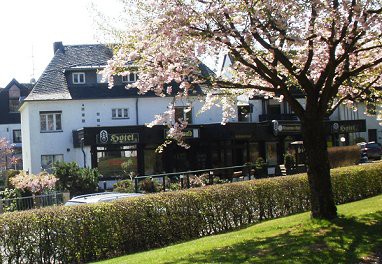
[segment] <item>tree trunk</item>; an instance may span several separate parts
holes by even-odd
[[[308,171],[307,171],[311,195],[311,210],[313,218],[321,218],[330,220],[337,217],[337,210],[334,202],[331,183],[330,172],[330,168],[327,149],[326,131],[324,121],[321,119],[316,117],[314,118],[306,119],[302,121],[302,130],[305,152],[306,150],[306,164],[308,167]]]

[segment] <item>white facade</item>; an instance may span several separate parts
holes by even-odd
[[[0,124],[0,138],[4,138],[10,143],[8,144],[12,144],[16,147],[21,147],[21,143],[15,143],[13,132],[15,130],[20,130],[21,128],[21,124]]]
[[[41,159],[42,155],[62,155],[65,162],[76,161],[80,166],[84,166],[84,158],[81,148],[73,148],[73,131],[85,127],[129,126],[144,125],[154,120],[155,115],[162,113],[167,110],[169,104],[173,98],[147,97],[139,98],[111,99],[77,100],[39,101],[24,102],[20,110],[21,114],[21,122],[23,142],[23,169],[33,173],[37,173],[41,171]],[[222,117],[221,110],[216,107],[204,113],[199,113],[202,106],[202,102],[195,98],[188,101],[192,104],[192,124],[207,124],[220,123]],[[62,132],[41,132],[40,125],[40,112],[54,112],[61,111]],[[117,108],[128,108],[128,118],[122,119],[112,119],[112,110]],[[85,147],[86,159],[86,164],[91,164],[89,147]],[[188,104],[181,102],[177,102],[176,105],[180,106]]]

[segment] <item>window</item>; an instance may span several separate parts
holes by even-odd
[[[103,74],[97,73],[97,83],[108,83],[108,79],[107,78],[103,78]]]
[[[179,122],[179,120],[186,121],[190,124],[192,123],[192,108],[190,107],[180,106],[182,107],[175,107],[175,121]]]
[[[85,73],[82,72],[72,73],[72,78],[73,84],[85,84]]]
[[[41,155],[41,167],[43,170],[50,171],[52,168],[55,162],[60,162],[64,161],[63,156],[63,154],[55,154],[53,155]]]
[[[61,121],[62,113],[60,112],[40,112],[40,131],[43,132],[47,132],[62,131],[62,126]]]
[[[14,86],[12,86],[9,90],[9,112],[13,113],[18,112],[19,103],[21,102],[19,100],[20,96],[20,90],[18,87]]]
[[[9,111],[10,113],[14,113],[18,112],[19,103],[19,99],[11,99],[10,97],[9,102]]]
[[[131,73],[125,76],[122,76],[122,82],[125,83],[133,83],[137,81],[138,77],[137,73],[135,72],[131,72]]]
[[[112,118],[115,119],[128,119],[129,117],[128,112],[128,108],[114,108],[116,109],[112,109]]]
[[[251,110],[249,105],[244,105],[246,106],[238,106],[238,121],[241,122],[250,122],[250,116]]]
[[[13,143],[20,143],[22,142],[21,135],[21,130],[13,130]]]

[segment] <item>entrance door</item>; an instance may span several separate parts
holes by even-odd
[[[374,142],[378,143],[377,134],[377,129],[368,129],[368,141],[370,142],[374,141]]]

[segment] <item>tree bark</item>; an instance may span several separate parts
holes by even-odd
[[[319,218],[331,220],[337,217],[337,210],[334,202],[330,174],[330,168],[327,147],[327,133],[323,119],[316,116],[312,118],[302,120],[302,131],[304,146],[306,153],[306,162],[308,169],[307,173],[310,187],[311,201],[311,210],[313,218]]]

